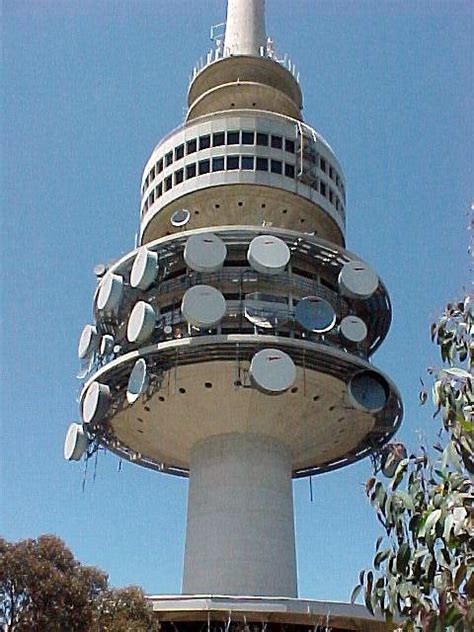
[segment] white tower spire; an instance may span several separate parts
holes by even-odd
[[[224,48],[227,54],[234,55],[241,55],[260,56],[261,47],[266,47],[265,10],[265,0],[228,0]]]

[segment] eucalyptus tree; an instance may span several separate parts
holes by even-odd
[[[438,440],[429,450],[422,445],[418,454],[407,455],[403,444],[391,444],[380,457],[374,476],[367,481],[366,493],[385,532],[377,539],[372,570],[362,571],[352,595],[353,602],[362,591],[368,611],[380,610],[389,622],[398,616],[402,622],[400,629],[414,631],[457,632],[474,630],[474,386],[473,376],[474,356],[474,330],[472,297],[467,297],[463,302],[447,305],[438,321],[431,326],[432,341],[438,346],[441,358],[441,367],[428,369],[431,381],[431,396],[424,384],[420,396],[421,405],[432,399],[435,409],[433,417],[439,424]],[[380,471],[391,479],[385,484],[377,475]]]

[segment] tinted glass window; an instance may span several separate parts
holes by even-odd
[[[196,163],[192,163],[194,164],[187,165],[186,168],[186,178],[188,179],[196,176]]]
[[[283,145],[281,136],[273,136],[272,134],[271,139],[271,147],[274,148],[281,149]]]
[[[240,140],[240,132],[238,131],[230,131],[228,132],[227,133],[227,144],[231,145],[235,144],[239,144]]]
[[[224,132],[220,132],[218,133],[214,133],[213,136],[213,146],[221,146],[225,144],[225,136]]]
[[[210,147],[210,135],[199,136],[199,149],[201,150],[206,149]]]
[[[164,188],[166,192],[172,188],[172,176],[169,176],[165,179],[164,184]]]
[[[242,144],[251,145],[253,145],[255,141],[255,133],[252,131],[243,131],[242,134]]]
[[[328,195],[327,194],[327,190],[326,185],[325,183],[321,181],[320,184],[320,193],[324,196]]]
[[[252,156],[242,156],[242,163],[241,168],[244,170],[253,170],[254,168],[254,157]]]
[[[220,157],[214,157],[212,160],[212,171],[214,172],[219,171],[223,171],[224,169],[224,157],[222,156]]]
[[[201,175],[206,174],[210,172],[210,161],[208,160],[204,160],[199,162],[199,175]]]
[[[295,168],[293,165],[286,163],[285,164],[285,176],[292,178],[296,177],[295,176]]]
[[[173,151],[169,152],[165,155],[165,166],[168,166],[172,164],[173,160]]]
[[[268,146],[268,134],[264,133],[258,133],[257,131],[257,145],[262,146]]]
[[[285,139],[285,149],[286,151],[291,153],[295,153],[295,143],[294,141],[289,139]]]
[[[175,159],[178,160],[184,157],[184,144],[181,144],[175,148]]]
[[[196,152],[197,148],[197,143],[196,139],[192,139],[192,140],[187,141],[186,146],[186,153],[189,154]]]
[[[268,159],[266,158],[257,157],[256,162],[256,169],[260,171],[268,171]]]
[[[157,173],[161,173],[163,170],[163,159],[161,159],[157,162],[156,167]]]
[[[281,174],[282,172],[282,162],[277,160],[271,160],[271,172],[274,173]]]
[[[326,163],[325,159],[321,157],[320,160],[320,169],[324,172],[326,172]]]
[[[239,156],[228,156],[227,159],[227,170],[232,170],[239,169]]]
[[[184,171],[185,170],[181,169],[175,172],[175,184],[179,184],[183,182],[184,178]]]

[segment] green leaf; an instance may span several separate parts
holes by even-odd
[[[400,490],[396,492],[395,496],[401,500],[405,508],[413,512],[415,511],[415,508],[413,500],[411,496],[406,492],[402,490]]]
[[[405,575],[407,570],[410,559],[411,554],[410,547],[408,543],[402,543],[399,548],[397,555],[396,562],[396,567],[398,572]]]
[[[355,603],[356,600],[359,595],[361,590],[362,590],[363,586],[359,584],[359,585],[356,586],[352,592],[351,596],[350,601],[352,604]]]
[[[373,563],[376,570],[379,570],[381,564],[389,557],[391,551],[390,549],[386,549],[377,553],[377,554],[374,559]]]

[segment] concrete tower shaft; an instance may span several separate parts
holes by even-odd
[[[265,0],[228,0],[225,36],[224,43],[224,50],[230,55],[245,55],[260,56],[265,48],[267,43],[266,39],[265,18]]]

